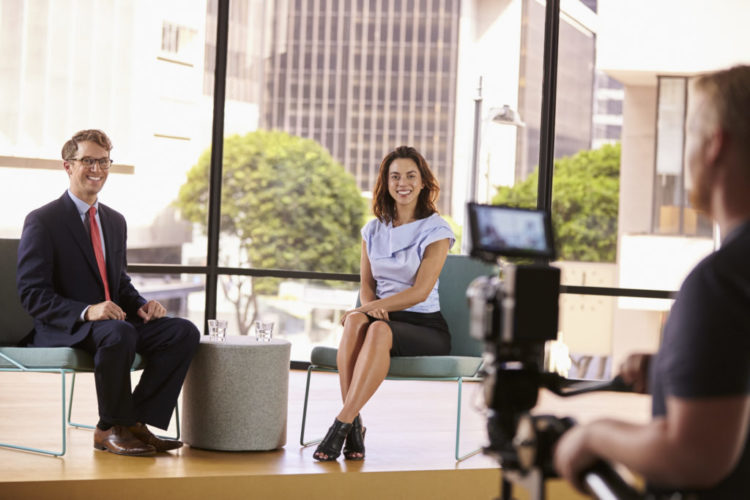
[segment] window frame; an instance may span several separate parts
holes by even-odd
[[[359,283],[359,274],[302,271],[256,268],[243,268],[219,266],[219,252],[222,168],[224,133],[224,118],[226,91],[229,20],[229,0],[218,0],[214,78],[213,113],[207,239],[206,266],[143,264],[132,264],[128,266],[128,272],[144,274],[204,274],[206,281],[204,319],[203,331],[207,333],[207,319],[216,317],[218,282],[219,275],[233,275],[297,279],[336,280]],[[539,173],[537,208],[551,214],[555,131],[555,116],[557,77],[560,0],[547,0],[546,6],[544,45],[544,68],[540,142]],[[561,285],[561,293],[605,296],[671,299],[675,297],[676,291]],[[305,361],[292,361],[292,367],[302,368],[310,364]]]

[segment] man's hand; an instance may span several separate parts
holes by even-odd
[[[567,480],[578,490],[583,493],[588,494],[585,486],[582,480],[582,473],[593,466],[598,457],[591,452],[587,445],[587,441],[588,431],[586,425],[578,425],[573,427],[562,435],[555,447],[554,458],[554,466],[560,476]]]
[[[648,374],[649,366],[652,354],[638,353],[636,354],[631,354],[620,367],[619,375],[627,385],[632,386],[634,392],[641,393],[648,393]]]
[[[89,321],[116,320],[126,320],[126,314],[118,305],[111,301],[106,301],[89,306],[85,313],[84,320]]]
[[[154,300],[150,300],[140,308],[138,309],[137,313],[139,317],[143,319],[144,323],[148,323],[151,319],[158,319],[164,317],[166,313],[166,309],[158,302]]]

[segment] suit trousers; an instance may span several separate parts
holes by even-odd
[[[107,320],[93,322],[90,333],[74,347],[83,349],[93,355],[95,366],[95,380],[100,419],[111,425],[132,425],[138,421],[163,429],[167,428],[190,363],[199,345],[200,334],[194,324],[185,319],[164,317],[144,323],[140,320],[132,321]],[[136,352],[145,357],[148,362],[135,389],[131,394],[130,371]]]

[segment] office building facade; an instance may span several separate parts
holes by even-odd
[[[459,12],[459,0],[380,0],[351,2],[343,0],[278,0],[268,4],[270,20],[263,77],[263,93],[260,128],[277,129],[319,141],[355,177],[361,190],[366,193],[373,191],[379,165],[384,155],[398,145],[407,144],[416,147],[429,162],[441,185],[440,212],[449,213],[451,195]]]
[[[592,141],[592,125],[596,43],[595,33],[585,23],[585,17],[574,18],[570,15],[562,15],[560,19],[557,84],[555,138],[555,158],[573,155],[582,150],[590,149]],[[545,6],[537,0],[523,0],[521,28],[521,65],[519,75],[518,109],[526,124],[525,130],[517,136],[517,151],[515,177],[517,181],[525,180],[538,166],[542,95],[544,40]],[[587,13],[590,18],[593,13]]]

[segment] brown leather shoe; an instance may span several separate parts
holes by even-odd
[[[184,445],[181,441],[173,439],[166,439],[157,437],[149,430],[145,424],[141,423],[138,423],[127,428],[133,435],[143,442],[154,447],[157,452],[165,452],[171,450],[178,449]]]
[[[102,430],[97,427],[94,433],[94,448],[101,450],[105,450],[115,454],[130,456],[153,456],[156,452],[155,447],[149,444],[146,444],[132,434],[125,426],[115,425],[107,430]]]

